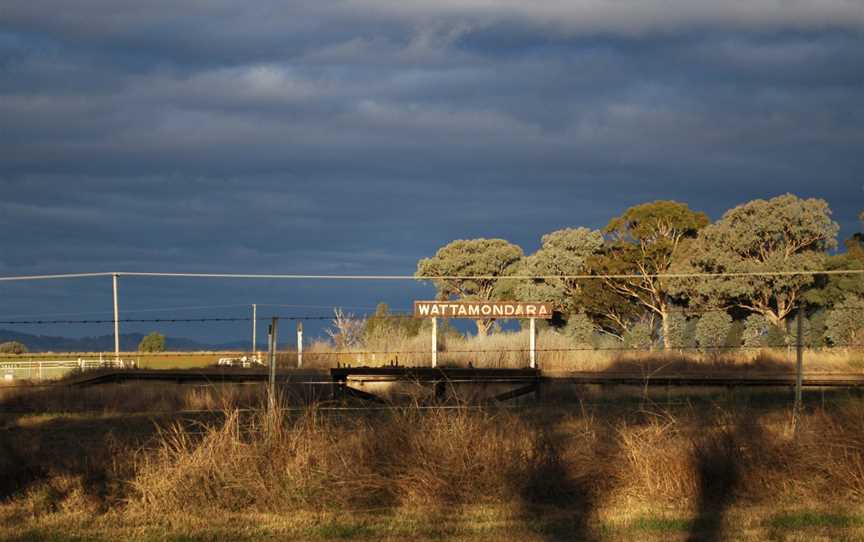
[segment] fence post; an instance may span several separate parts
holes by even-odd
[[[437,366],[437,318],[432,317],[432,329],[431,333],[432,335],[431,339],[432,355],[432,359],[431,364],[432,368],[436,368]]]
[[[536,360],[535,356],[536,348],[536,327],[535,318],[530,318],[529,330],[530,334],[529,345],[530,350],[529,353],[529,365],[532,369],[536,368]]]
[[[798,427],[798,419],[801,415],[802,405],[803,369],[803,307],[799,307],[796,320],[797,333],[796,342],[796,374],[793,421],[796,432]]]
[[[297,327],[297,368],[302,368],[303,358],[303,322],[298,320]]]
[[[257,304],[252,304],[252,355],[253,359],[257,359]]]
[[[119,360],[120,352],[119,318],[119,309],[118,286],[118,273],[112,274],[113,290],[114,325],[114,335],[115,357],[115,361]]]
[[[270,352],[268,388],[268,405],[271,411],[275,409],[276,404],[275,389],[276,355],[278,342],[277,337],[278,317],[273,317],[269,332],[269,348]]]

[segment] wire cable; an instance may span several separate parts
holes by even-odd
[[[570,280],[675,278],[763,277],[833,275],[864,275],[864,269],[847,270],[792,270],[708,273],[704,272],[643,274],[584,274],[562,275],[449,275],[433,276],[411,275],[339,275],[217,273],[159,272],[104,272],[10,276],[0,277],[0,282],[42,280],[108,276],[147,277],[204,278],[255,279],[282,280],[394,280],[414,280],[423,281],[446,280],[542,280],[561,279]]]

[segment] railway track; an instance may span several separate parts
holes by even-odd
[[[795,372],[698,373],[682,372],[564,371],[543,371],[527,369],[494,369],[386,367],[366,368],[361,367],[326,370],[285,370],[276,372],[276,380],[282,382],[317,384],[340,384],[350,377],[362,376],[367,380],[378,378],[391,380],[395,377],[420,382],[447,380],[453,382],[475,382],[479,383],[504,382],[550,381],[589,385],[660,386],[753,387],[790,386],[795,384]],[[154,381],[184,383],[224,383],[265,382],[269,379],[266,370],[228,369],[208,369],[189,370],[112,370],[87,372],[55,383],[50,386],[84,387],[103,384],[136,381]],[[803,387],[864,387],[864,373],[803,373]]]

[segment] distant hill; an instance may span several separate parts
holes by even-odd
[[[73,338],[22,333],[10,330],[0,329],[0,342],[17,341],[26,345],[31,352],[87,352],[114,351],[114,336],[110,334],[92,337]],[[248,342],[239,341],[217,344],[206,344],[187,338],[166,336],[166,350],[173,351],[203,351],[244,350],[249,347]],[[135,351],[145,334],[139,333],[120,334],[120,347],[122,351]]]

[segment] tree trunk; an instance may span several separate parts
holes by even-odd
[[[489,319],[479,319],[475,321],[477,328],[477,335],[484,337],[488,335],[488,331],[492,326],[495,320]]]
[[[669,350],[672,346],[670,339],[670,315],[669,311],[664,308],[662,312],[661,311],[662,325],[663,344],[665,350]]]

